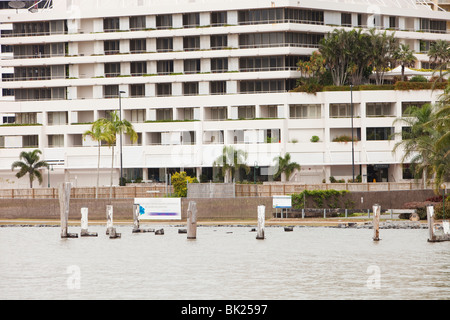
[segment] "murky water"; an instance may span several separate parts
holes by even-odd
[[[163,226],[165,233],[162,237],[152,233],[132,234],[130,226],[116,227],[122,234],[122,239],[109,239],[105,234],[105,227],[91,225],[88,231],[100,233],[96,238],[61,239],[59,227],[0,228],[0,299],[135,299],[168,300],[181,299],[236,300],[249,299],[253,300],[328,299],[450,299],[450,242],[427,243],[428,230],[380,230],[381,242],[372,241],[373,230],[363,229],[307,228],[295,227],[293,232],[286,232],[280,227],[267,227],[265,240],[256,240],[256,233],[250,231],[250,227],[198,227],[197,240],[187,240],[186,234],[178,234],[178,227]],[[79,228],[73,227],[69,231],[79,233]]]

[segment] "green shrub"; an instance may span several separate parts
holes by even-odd
[[[196,177],[192,178],[194,177],[187,176],[186,172],[182,171],[184,172],[176,172],[176,173],[172,175],[171,180],[172,186],[173,184],[174,191],[177,197],[186,197],[187,195],[187,183],[198,183],[198,181]]]
[[[425,77],[420,75],[415,75],[417,76],[413,76],[409,81],[412,82],[428,82],[428,81]]]
[[[315,135],[311,137],[310,141],[314,143],[318,142],[320,139],[318,136]]]
[[[312,201],[315,208],[327,208],[331,209],[338,208],[348,208],[349,205],[352,205],[352,201],[345,200],[344,196],[350,192],[346,190],[340,191],[332,189],[330,190],[304,190],[303,192],[296,194],[292,194],[292,202],[293,208],[298,209],[303,209],[305,200],[307,203]]]

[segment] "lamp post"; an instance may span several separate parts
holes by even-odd
[[[353,119],[354,115],[353,96],[353,85],[351,84],[350,83],[351,101],[351,126],[352,144],[352,180],[353,184],[355,182],[355,178],[354,157],[354,126]]]
[[[123,164],[122,145],[122,133],[120,130],[120,180],[119,185],[122,186],[123,180]],[[124,91],[119,91],[119,120],[122,121],[122,116],[121,99],[121,94],[127,93]]]
[[[48,170],[48,188],[50,188],[50,170],[53,171],[53,165],[49,165]]]

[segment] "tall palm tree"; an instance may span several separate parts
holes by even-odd
[[[274,178],[276,179],[281,176],[281,181],[284,182],[289,181],[290,177],[295,170],[300,170],[301,166],[297,163],[295,162],[291,162],[291,157],[289,153],[286,153],[284,157],[280,156],[275,157],[274,160],[276,163],[277,172],[274,174]]]
[[[404,74],[405,74],[405,67],[408,67],[414,65],[415,61],[417,61],[417,59],[414,55],[413,49],[412,51],[409,46],[410,45],[400,44],[399,48],[395,51],[394,56],[394,60],[401,65],[402,77],[401,75],[402,81],[406,81]]]
[[[432,43],[428,52],[428,56],[430,57],[430,62],[437,64],[439,68],[440,75],[440,79],[442,79],[442,74],[444,69],[445,70],[450,60],[450,45],[447,41],[443,40],[439,40],[437,41]]]
[[[244,150],[236,149],[232,146],[224,146],[222,150],[222,154],[214,161],[213,165],[221,168],[224,179],[224,183],[232,183],[233,177],[239,173],[240,169],[244,169],[247,174],[250,172],[250,167],[245,163],[248,155]]]
[[[13,172],[15,168],[20,168],[19,172],[16,175],[17,178],[21,178],[27,174],[29,175],[30,188],[33,188],[33,182],[36,177],[41,185],[42,181],[42,175],[39,169],[44,168],[48,169],[49,165],[44,161],[40,161],[40,154],[42,154],[41,150],[36,149],[29,152],[24,151],[20,153],[20,159],[25,161],[16,161],[12,164],[11,168]]]
[[[138,136],[131,123],[124,119],[122,121],[117,111],[115,111],[110,113],[110,119],[104,119],[102,120],[104,128],[104,139],[108,145],[112,150],[111,176],[110,185],[110,197],[112,197],[113,174],[114,166],[114,148],[116,143],[117,135],[125,134],[129,136],[131,141],[133,142],[137,141]]]
[[[101,142],[107,139],[105,132],[105,119],[102,118],[97,120],[92,124],[91,129],[86,131],[83,133],[83,137],[89,136],[93,141],[97,141],[98,145],[98,156],[97,173],[96,190],[95,197],[98,198],[99,178],[100,159],[101,153]]]

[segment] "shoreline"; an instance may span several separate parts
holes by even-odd
[[[372,218],[330,218],[326,219],[308,218],[287,218],[283,219],[279,218],[274,218],[265,221],[265,227],[323,227],[346,228],[354,228],[358,229],[365,228],[372,228]],[[5,227],[60,227],[60,220],[30,219],[4,219],[0,221],[0,228]],[[393,219],[385,219],[383,217],[380,221],[380,229],[428,229],[427,221],[416,221]],[[196,222],[198,227],[257,227],[257,219],[254,220],[205,220]],[[186,227],[188,221],[184,220],[170,220],[168,221],[161,220],[157,221],[140,221],[141,227],[152,226],[181,227]],[[114,226],[133,226],[133,220],[114,220]],[[106,226],[106,221],[93,220],[88,222],[90,226]],[[80,227],[80,220],[68,220],[69,227]]]

